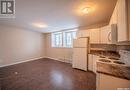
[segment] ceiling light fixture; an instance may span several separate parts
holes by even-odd
[[[86,7],[82,9],[82,13],[84,14],[88,14],[90,11],[90,7]]]
[[[45,24],[41,23],[33,23],[32,25],[39,28],[44,28],[49,27]]]

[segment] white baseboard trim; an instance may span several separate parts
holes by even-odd
[[[36,58],[27,60],[22,61],[9,64],[1,65],[0,68],[9,66],[22,63],[32,61],[44,58],[45,57],[38,57],[40,58]]]
[[[44,57],[47,58],[58,61],[68,63],[72,63],[72,61],[68,60],[61,60],[56,58],[48,57]]]
[[[1,65],[0,68],[9,66],[18,64],[26,62],[32,61],[44,58],[48,58],[54,60],[67,63],[72,63],[72,61],[68,60],[60,60],[56,58],[48,57],[38,57],[40,58],[36,58],[27,60],[22,61],[9,64]]]

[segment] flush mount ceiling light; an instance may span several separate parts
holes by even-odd
[[[38,28],[47,28],[48,26],[46,24],[42,23],[33,23],[32,25]]]
[[[88,14],[90,11],[90,7],[86,7],[82,9],[82,13],[84,14]]]

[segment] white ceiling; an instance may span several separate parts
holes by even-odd
[[[15,0],[16,4],[16,18],[0,18],[0,24],[4,24],[20,27],[26,28],[42,32],[52,32],[60,30],[68,29],[78,27],[91,25],[105,22],[105,23],[109,21],[111,15],[114,8],[115,4],[117,0]],[[38,28],[35,27],[30,24],[34,23],[37,22],[44,23],[48,25],[48,27],[44,29]],[[87,7],[85,6],[90,6],[92,10],[89,14],[85,15],[84,15],[80,12],[82,8]]]

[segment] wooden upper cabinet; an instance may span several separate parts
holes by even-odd
[[[98,29],[91,29],[90,32],[90,43],[100,43],[100,28],[96,28]]]
[[[116,44],[117,42],[117,24],[112,24],[110,25],[109,25],[102,27],[100,31],[100,35],[101,41],[100,42],[104,44]]]
[[[100,43],[100,28],[95,28],[97,29],[93,29],[83,30],[79,30],[77,33],[77,38],[84,37],[90,37],[90,43]]]
[[[128,25],[129,37],[129,41],[130,39],[130,0],[127,0],[127,4],[128,8],[127,10],[128,14]]]
[[[93,44],[116,44],[117,40],[117,25],[115,24],[111,24],[113,25],[109,25],[99,28],[93,29],[83,30],[79,30],[77,34],[77,36],[78,38],[83,37],[90,37],[90,43]]]
[[[118,42],[125,41],[129,41],[129,36],[128,29],[128,25],[127,18],[128,20],[127,13],[127,0],[118,0],[117,4],[117,8],[118,16],[117,14],[118,22]]]
[[[117,2],[114,10],[110,21],[110,25],[113,24],[117,24],[118,33],[117,31],[118,40],[116,41],[121,42],[126,41],[130,41],[130,36],[128,26],[128,15],[129,17],[128,12],[128,6],[129,8],[128,2],[130,2],[130,0],[117,0]]]
[[[90,35],[90,31],[88,30],[79,30],[77,33],[77,38],[84,37],[89,37]]]
[[[117,14],[118,16],[117,11],[117,5],[114,10],[113,17],[113,23],[111,24],[117,24],[118,22]]]
[[[78,37],[90,37],[90,43],[97,43],[112,44],[116,44],[118,42],[130,41],[130,0],[117,0],[117,2],[112,15],[110,21],[109,25],[96,30],[97,29],[83,30],[79,30],[77,36]],[[115,27],[111,27],[111,25],[115,25],[118,27],[113,26]]]
[[[110,26],[104,26],[106,27],[102,27],[100,31],[101,31],[101,43],[104,44],[111,44],[111,30]]]
[[[110,20],[110,25],[113,24],[117,24],[118,22],[118,21],[117,14],[118,16],[117,12],[118,14],[117,9],[118,6],[116,5],[114,9],[113,13]]]

